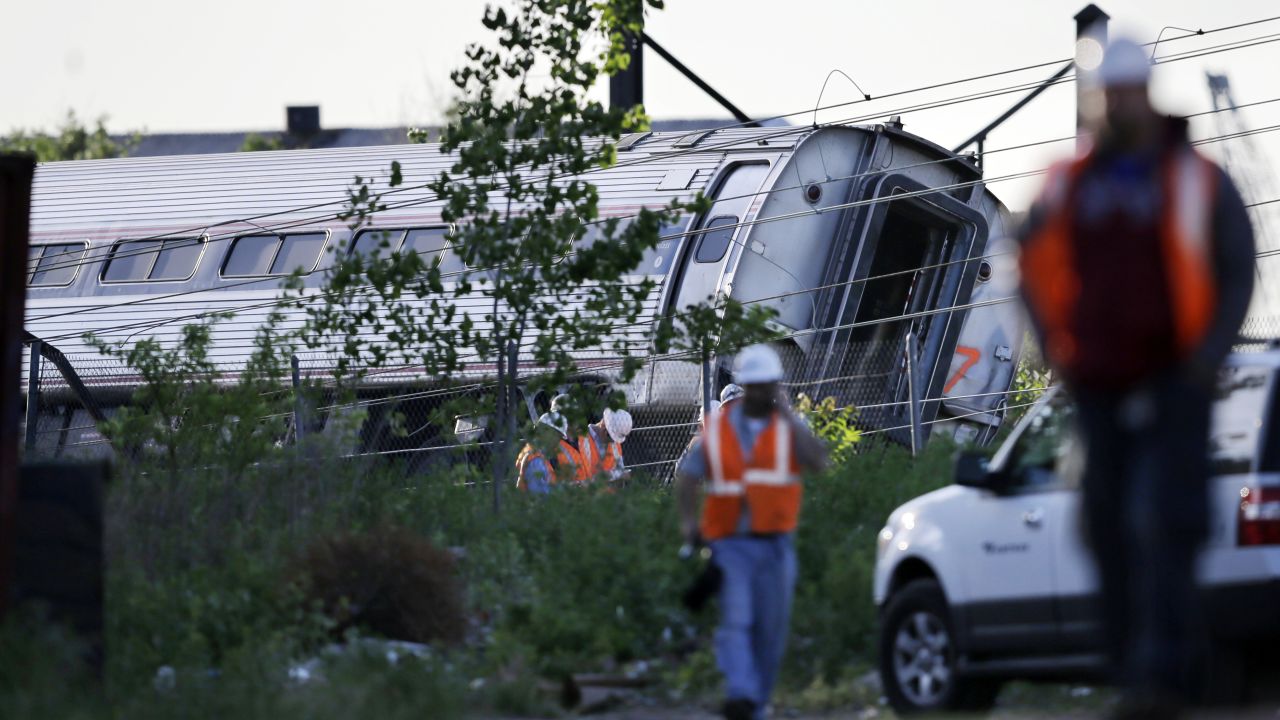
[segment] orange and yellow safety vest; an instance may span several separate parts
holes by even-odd
[[[716,540],[738,533],[745,502],[748,517],[747,528],[751,533],[774,534],[794,531],[797,525],[802,495],[800,468],[794,453],[794,433],[789,420],[781,412],[775,412],[764,430],[759,434],[749,455],[742,448],[727,411],[717,410],[704,422],[703,447],[710,473],[710,483],[703,507],[701,534],[706,540]]]
[[[578,446],[588,478],[594,478],[600,475],[611,477],[613,472],[621,465],[622,461],[621,447],[611,439],[606,441],[604,450],[600,451],[589,430],[579,438]]]
[[[1185,357],[1201,342],[1211,323],[1217,305],[1217,287],[1211,259],[1211,216],[1218,175],[1214,165],[1189,147],[1176,150],[1163,164],[1162,202],[1163,214],[1159,221],[1159,235],[1162,248],[1177,346]],[[1059,367],[1070,367],[1079,349],[1074,327],[1076,306],[1082,286],[1075,260],[1072,215],[1072,199],[1080,179],[1094,157],[1091,152],[1078,159],[1051,167],[1040,201],[1045,216],[1041,226],[1025,241],[1020,260],[1023,289],[1029,306],[1043,327],[1046,358]]]
[[[582,457],[573,444],[562,438],[556,460],[556,467],[549,467],[548,484],[556,484],[561,477],[579,483],[586,482],[590,477]],[[527,474],[532,460],[536,458],[546,459],[543,453],[530,444],[526,444],[518,456],[516,463],[518,488],[527,490],[529,485]]]

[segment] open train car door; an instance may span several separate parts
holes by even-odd
[[[909,392],[906,360],[907,338],[912,337],[919,397],[924,399],[920,421],[934,420],[964,317],[963,310],[950,310],[967,304],[989,232],[984,215],[943,191],[935,192],[906,175],[889,174],[868,185],[863,198],[872,202],[862,208],[850,230],[856,251],[840,296],[830,305],[825,324],[830,330],[822,334],[809,353],[812,378],[825,380],[818,387],[817,397],[835,396],[839,402],[863,408],[859,419],[864,428],[881,430],[892,440],[910,444]]]

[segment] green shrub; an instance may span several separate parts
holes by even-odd
[[[401,528],[383,527],[363,533],[343,533],[314,541],[292,565],[289,575],[304,597],[304,607],[318,607],[333,624],[333,633],[340,635],[350,628],[359,628],[388,638],[420,643],[440,642],[457,643],[466,633],[466,619],[452,555],[418,536]]]
[[[913,459],[904,448],[888,447],[860,455],[807,483],[797,543],[800,574],[793,613],[787,675],[794,682],[804,683],[818,674],[834,682],[850,664],[874,659],[877,611],[871,597],[877,535],[892,510],[909,499],[949,483],[954,445],[936,437],[919,457]]]
[[[464,469],[408,478],[399,466],[356,463],[286,447],[232,480],[214,469],[192,468],[179,483],[159,482],[136,465],[125,470],[109,490],[107,509],[107,661],[104,693],[132,717],[214,716],[328,717],[330,702],[397,715],[381,694],[399,698],[408,707],[458,708],[478,705],[513,712],[542,712],[547,703],[534,679],[614,669],[631,660],[661,660],[670,688],[686,697],[702,692],[716,678],[708,651],[715,611],[691,617],[679,603],[696,570],[678,560],[674,503],[669,490],[649,487],[563,488],[545,497],[507,491],[501,514],[493,515],[490,489]],[[800,569],[784,683],[793,693],[837,697],[848,679],[873,661],[876,610],[870,598],[876,535],[894,506],[947,482],[952,447],[936,439],[918,459],[899,448],[873,448],[849,457],[826,474],[808,479],[797,545]],[[353,587],[431,546],[431,558],[455,555],[462,603],[446,609],[472,628],[464,645],[414,669],[381,667],[369,660],[343,660],[323,685],[294,687],[285,675],[290,664],[317,655],[345,619],[321,612],[335,597],[357,598]],[[362,552],[342,554],[341,566],[361,572],[312,572],[324,587],[319,605],[307,602],[291,581],[313,550],[355,537],[366,538]],[[51,715],[88,717],[100,709],[90,695],[60,694],[49,683],[27,682],[24,696],[10,692],[3,701],[38,716],[43,708],[70,708]],[[364,618],[350,623],[370,632],[409,637],[392,626]],[[159,667],[172,667],[176,684],[162,693],[154,688]],[[15,666],[12,652],[0,657],[0,675]],[[487,679],[477,691],[466,687],[480,676]]]
[[[48,621],[39,608],[26,606],[12,611],[0,625],[0,716],[8,720],[42,720],[46,718],[63,718],[71,720],[105,717],[100,691],[85,660],[83,644],[66,629]]]

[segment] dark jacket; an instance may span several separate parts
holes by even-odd
[[[1160,373],[1172,369],[1205,380],[1220,365],[1234,342],[1251,300],[1255,273],[1255,252],[1251,222],[1241,196],[1228,176],[1219,169],[1212,213],[1212,261],[1217,290],[1217,305],[1214,319],[1199,346],[1177,367],[1171,351],[1159,359],[1138,357],[1143,351],[1152,354],[1150,343],[1137,349],[1133,337],[1143,337],[1142,327],[1130,337],[1115,334],[1101,347],[1081,347],[1086,357],[1085,368],[1112,362],[1121,377],[1109,377],[1104,373],[1090,372],[1079,378],[1065,372],[1069,383],[1109,390],[1120,389],[1113,384],[1142,379],[1128,376]],[[1133,282],[1118,282],[1092,287],[1093,292],[1107,292],[1106,298],[1089,298],[1077,309],[1095,316],[1121,303],[1126,311],[1132,310],[1131,304],[1142,303],[1143,309],[1128,314],[1156,326],[1153,334],[1160,335],[1162,304],[1168,291],[1161,278],[1149,271],[1164,264],[1154,256],[1150,265],[1141,265],[1134,254],[1134,243],[1142,243],[1136,252],[1162,252],[1132,227],[1121,223],[1125,237],[1088,236],[1094,251],[1080,253],[1081,262],[1125,262],[1133,271]],[[1160,157],[1146,160],[1153,168],[1159,168],[1159,160],[1187,145],[1186,121],[1170,118]],[[1099,175],[1112,169],[1122,157],[1103,146],[1078,181],[1079,186],[1100,181]],[[1017,237],[1021,245],[1037,233],[1045,219],[1045,210],[1038,203],[1033,206]],[[1080,267],[1081,276],[1104,277],[1116,268]],[[1099,334],[1081,333],[1081,342],[1100,342]],[[1150,182],[1157,184],[1162,176],[1158,171],[1150,174]],[[1077,210],[1081,193],[1074,194],[1072,201]],[[1077,317],[1078,323],[1090,323],[1090,317]],[[1041,330],[1033,313],[1032,322]]]

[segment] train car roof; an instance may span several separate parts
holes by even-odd
[[[33,190],[32,231],[35,236],[60,236],[94,228],[143,232],[171,230],[184,221],[218,223],[239,220],[332,218],[347,205],[347,192],[358,176],[369,182],[373,191],[387,192],[391,161],[400,163],[405,182],[384,197],[402,207],[430,205],[434,196],[423,185],[451,166],[453,157],[440,153],[438,143],[109,159],[44,163],[38,167]],[[619,162],[592,175],[604,205],[638,205],[650,200],[664,202],[705,189],[716,167],[728,153],[789,151],[822,126],[751,128],[738,127],[688,131],[641,133],[625,136],[619,144]],[[881,131],[939,158],[958,157],[935,144],[892,125],[847,126],[865,132]],[[657,191],[669,172],[693,173],[681,191]],[[981,172],[963,159],[955,164],[979,177]]]

